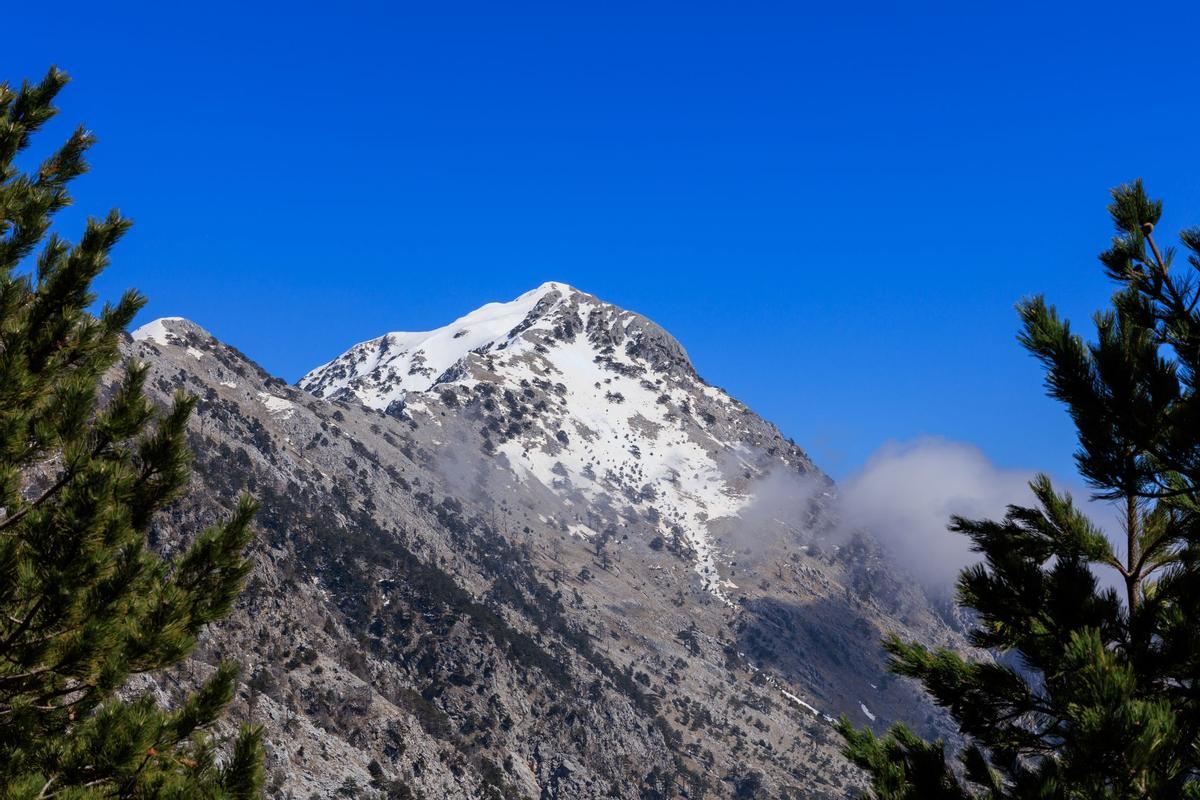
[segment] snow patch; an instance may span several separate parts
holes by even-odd
[[[180,322],[184,321],[182,317],[163,317],[142,325],[130,334],[135,341],[150,341],[164,346],[172,343],[170,339],[179,337],[168,329],[165,323],[170,322]]]
[[[781,690],[783,695],[805,709],[818,716],[820,713],[817,708],[806,702],[795,695],[785,690]]]
[[[272,415],[278,415],[283,419],[287,419],[291,417],[295,410],[294,404],[289,400],[275,396],[265,392],[259,391],[257,395],[260,401]]]

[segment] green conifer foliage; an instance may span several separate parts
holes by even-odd
[[[255,504],[244,498],[228,521],[201,532],[182,554],[167,561],[146,549],[146,534],[156,511],[178,494],[188,479],[187,420],[196,400],[179,394],[170,409],[159,414],[142,393],[147,370],[136,362],[117,366],[119,341],[143,301],[135,292],[91,315],[91,282],[108,264],[110,251],[130,225],[116,212],[90,222],[76,245],[48,232],[55,214],[69,203],[68,183],[86,170],[85,154],[94,139],[81,127],[54,153],[26,174],[14,165],[40,127],[56,113],[52,102],[68,78],[54,69],[42,81],[15,89],[0,84],[0,798],[169,797],[256,797],[262,784],[261,731],[245,727],[223,756],[207,733],[233,694],[237,669],[223,663],[200,690],[169,712],[146,696],[123,700],[117,693],[132,676],[175,665],[190,652],[202,627],[226,615],[251,566],[244,556]],[[120,374],[114,391],[101,391],[104,374]]]
[[[1043,475],[1034,481],[1035,507],[1011,507],[1003,521],[954,519],[950,528],[969,536],[984,562],[963,571],[957,583],[958,602],[975,612],[972,644],[1008,656],[996,661],[974,660],[890,638],[885,643],[894,672],[918,680],[933,700],[951,714],[968,745],[949,764],[942,742],[927,743],[899,724],[882,740],[841,720],[847,755],[869,773],[875,797],[890,800],[925,798],[1200,798],[1200,403],[1196,391],[1200,375],[1200,228],[1179,234],[1187,266],[1176,265],[1176,250],[1161,250],[1154,237],[1163,205],[1148,198],[1140,182],[1115,188],[1109,209],[1117,230],[1110,248],[1100,255],[1106,274],[1119,285],[1109,308],[1095,317],[1095,340],[1085,342],[1040,296],[1020,303],[1021,343],[1045,365],[1048,393],[1065,404],[1078,430],[1077,464],[1096,496],[1114,502],[1120,511],[1121,529],[1104,533]],[[1116,577],[1114,590],[1099,578],[1105,570]]]

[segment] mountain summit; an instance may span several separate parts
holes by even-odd
[[[629,344],[634,350],[660,366],[670,364],[688,372],[694,371],[681,345],[663,329],[638,314],[621,310],[563,283],[549,281],[511,301],[487,304],[441,328],[425,332],[393,332],[359,344],[332,361],[310,371],[297,384],[314,395],[332,398],[353,397],[370,408],[387,409],[411,392],[426,391],[490,353],[508,349],[522,350],[522,344],[535,348],[557,339],[572,344],[579,331],[598,349]]]
[[[681,345],[666,331],[643,316],[619,308],[562,283],[548,282],[512,301],[488,304],[435,331],[419,333],[391,333],[358,345],[302,378],[298,386],[318,396],[352,401],[418,422],[431,416],[438,426],[447,426],[443,407],[478,407],[480,450],[497,459],[521,480],[535,482],[564,498],[549,518],[576,535],[590,538],[643,522],[652,526],[651,536],[689,553],[706,589],[727,603],[732,581],[720,573],[720,537],[752,498],[751,483],[777,469],[808,474],[815,469],[805,455],[747,408],[699,377]]]

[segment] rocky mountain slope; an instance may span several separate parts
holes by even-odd
[[[746,407],[699,377],[680,344],[653,322],[559,283],[548,283],[510,303],[490,304],[434,332],[390,334],[357,346],[289,387],[188,321],[166,318],[141,327],[127,344],[130,354],[151,364],[154,390],[163,401],[180,387],[202,398],[190,432],[197,455],[192,491],[161,523],[154,544],[168,551],[246,490],[263,500],[255,572],[233,618],[212,631],[187,666],[154,682],[164,702],[204,675],[221,655],[236,655],[247,667],[234,716],[267,726],[272,794],[279,796],[359,796],[475,798],[845,797],[862,779],[840,756],[830,720],[840,713],[881,730],[898,718],[936,734],[941,721],[904,683],[886,676],[877,641],[885,629],[939,644],[959,642],[871,539],[838,524],[834,488],[800,449]]]

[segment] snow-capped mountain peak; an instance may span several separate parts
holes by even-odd
[[[441,328],[424,333],[392,333],[358,345],[302,378],[299,387],[324,398],[349,400],[411,420],[415,431],[430,431],[430,443],[448,459],[454,450],[470,454],[462,463],[491,464],[524,485],[541,485],[556,498],[541,521],[582,537],[607,536],[635,524],[649,537],[686,554],[706,589],[727,603],[729,582],[721,573],[721,540],[751,497],[751,483],[773,470],[810,471],[809,460],[774,429],[720,389],[707,385],[696,373],[682,346],[656,323],[566,285],[552,281],[509,302],[486,305]]]

